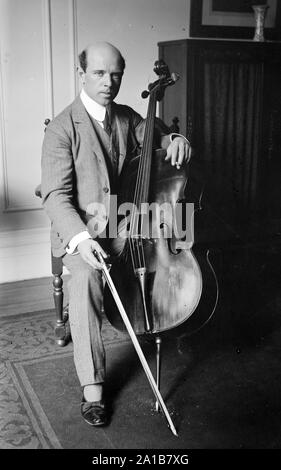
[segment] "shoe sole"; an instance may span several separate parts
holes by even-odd
[[[97,423],[95,424],[91,422],[84,418],[83,418],[85,422],[89,425],[94,427],[98,427],[105,426],[106,424],[106,422]]]

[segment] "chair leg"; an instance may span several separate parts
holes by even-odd
[[[55,336],[58,345],[62,347],[66,345],[66,329],[65,325],[66,319],[64,316],[63,301],[63,283],[62,274],[53,274],[53,294],[55,306],[56,314]]]

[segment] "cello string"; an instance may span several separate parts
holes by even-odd
[[[137,208],[142,200],[143,200],[141,187],[147,185],[146,179],[144,176],[146,175],[146,171],[145,171],[148,152],[149,148],[150,132],[151,125],[150,121],[152,120],[152,99],[151,97],[149,104],[147,117],[146,122],[144,140],[143,146],[140,159],[139,167],[137,175],[137,179],[135,192],[134,197],[134,203]]]
[[[150,184],[151,164],[151,160],[153,140],[154,126],[154,117],[156,109],[156,96],[154,92],[152,102],[150,109],[150,115],[149,117],[151,122],[148,129],[147,146],[146,155],[146,159],[143,170],[143,177],[142,179],[144,183],[142,187],[142,191],[140,197],[140,202],[148,202],[149,188]],[[145,267],[145,257],[143,239],[143,217],[141,217],[140,224],[140,232],[139,249],[141,253],[142,263],[143,267]]]
[[[149,196],[150,180],[152,160],[153,139],[154,133],[154,124],[156,109],[156,91],[154,90],[152,103],[151,110],[151,125],[149,126],[148,143],[147,159],[148,161],[145,169],[144,180],[145,184],[143,189],[142,200],[149,203]],[[144,252],[143,237],[141,240],[141,248],[144,265],[145,263],[145,256]],[[143,218],[141,224],[141,233],[143,236]],[[147,229],[149,230],[149,221],[147,218],[148,225]],[[147,234],[150,239],[150,234],[147,232]]]
[[[148,195],[150,179],[149,174],[150,176],[151,162],[151,158],[153,139],[154,126],[152,126],[154,119],[155,112],[156,108],[156,99],[155,90],[153,90],[150,101],[149,118],[148,116],[149,123],[146,141],[145,153],[145,157],[147,157],[143,160],[142,175],[142,182],[143,182],[141,190],[139,194],[140,200],[142,202],[147,202],[148,198]]]
[[[136,206],[140,208],[142,202],[148,202],[148,196],[150,180],[151,159],[153,138],[154,128],[154,118],[156,107],[156,99],[155,90],[153,90],[150,100],[148,113],[147,120],[148,132],[146,133],[146,137],[144,145],[144,149],[142,161],[141,160],[139,175],[140,175],[139,182],[143,182],[141,188],[137,194],[138,199],[136,202]],[[140,260],[141,266],[145,267],[145,258],[143,242],[143,221],[142,212],[140,209],[140,218],[138,221],[138,238],[139,238],[137,246],[138,250],[138,255]]]
[[[149,168],[150,167],[149,162],[148,155],[150,155],[149,150],[152,146],[153,131],[152,126],[156,104],[155,93],[152,89],[148,109],[145,130],[143,148],[141,153],[139,166],[137,174],[136,188],[133,201],[134,203],[131,221],[129,233],[129,243],[132,261],[134,270],[135,270],[137,260],[140,267],[145,267],[145,259],[142,238],[140,244],[138,239],[135,243],[131,241],[133,233],[133,238],[141,236],[138,229],[140,224],[139,215],[141,218],[140,209],[140,205],[144,200],[144,195],[146,196],[145,199],[147,199],[148,191],[148,182],[147,175],[150,173]]]
[[[135,260],[136,262],[136,256],[134,250],[134,241],[131,239],[135,236],[136,230],[136,213],[138,205],[139,194],[140,190],[140,184],[143,165],[143,157],[144,153],[142,148],[142,151],[140,157],[139,167],[137,173],[136,187],[135,189],[133,201],[133,208],[130,227],[129,232],[129,244],[131,253],[131,257],[133,262],[133,266],[134,270],[136,269],[136,265]],[[145,134],[143,148],[145,148],[146,144],[146,134],[147,122],[146,120],[145,130]]]
[[[147,116],[146,123],[144,140],[140,163],[138,171],[136,187],[134,198],[134,202],[137,207],[140,202],[144,200],[143,192],[147,193],[148,189],[147,184],[147,164],[150,147],[152,146],[152,140],[153,130],[151,125],[154,118],[154,113],[156,101],[155,96],[155,92],[153,89],[151,92],[151,97],[149,103]],[[143,191],[140,188],[142,187]]]

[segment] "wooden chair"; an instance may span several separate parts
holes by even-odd
[[[53,295],[55,307],[56,314],[55,333],[55,337],[58,345],[62,347],[66,345],[68,341],[69,334],[66,326],[68,319],[68,303],[64,308],[63,303],[64,296],[63,289],[63,281],[62,277],[63,271],[63,263],[61,257],[55,257],[51,252],[51,267],[53,278],[52,284],[53,286]],[[172,132],[179,133],[178,118],[174,117],[172,126],[168,127],[163,124],[163,130],[166,130],[168,132]],[[35,190],[35,196],[42,198],[41,189],[41,185],[38,185]],[[50,120],[46,119],[44,123],[46,127],[49,124]]]
[[[53,295],[55,307],[56,314],[55,335],[56,340],[58,345],[62,347],[66,345],[67,341],[68,333],[67,334],[66,324],[68,320],[68,304],[63,308],[63,300],[64,296],[63,291],[63,281],[62,277],[63,271],[63,263],[61,257],[56,257],[51,253],[51,268],[53,276]],[[35,196],[42,198],[41,189],[41,185],[38,185],[35,190]],[[46,131],[46,126],[50,123],[50,119],[46,118],[44,122],[45,128]]]
[[[67,342],[67,332],[66,325],[68,318],[68,304],[63,308],[63,300],[64,296],[63,291],[63,281],[62,277],[63,271],[63,263],[61,257],[55,257],[51,252],[51,267],[53,278],[53,295],[55,307],[56,315],[55,334],[56,340],[59,346],[65,346]],[[35,195],[41,198],[41,187],[40,185],[35,188]]]

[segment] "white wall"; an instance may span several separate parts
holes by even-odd
[[[41,207],[40,202],[34,195],[34,188],[40,181],[40,157],[43,134],[43,123],[46,117],[52,118],[72,101],[78,88],[76,72],[77,55],[87,44],[97,40],[106,40],[119,47],[125,58],[127,65],[122,87],[117,101],[129,104],[145,116],[147,103],[139,97],[141,92],[156,77],[153,72],[153,65],[158,56],[157,41],[186,38],[188,34],[190,0],[0,0],[0,20],[1,40],[0,59],[1,63],[0,76],[0,283],[50,275],[49,222]]]
[[[78,5],[77,17],[78,25],[78,49],[81,50],[86,44],[96,40],[106,40],[117,46],[125,57],[127,64],[121,90],[116,101],[128,104],[145,116],[147,102],[141,98],[140,94],[150,81],[154,81],[157,78],[153,71],[153,65],[158,56],[158,50],[157,43],[160,41],[187,38],[189,19],[189,0],[79,0]]]

